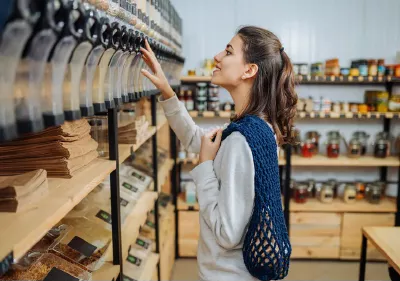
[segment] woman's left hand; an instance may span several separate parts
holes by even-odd
[[[201,149],[200,150],[199,162],[202,163],[206,161],[213,160],[214,160],[218,151],[220,147],[222,135],[222,129],[216,129],[206,134],[202,137]],[[213,140],[214,136],[215,138],[214,142]]]

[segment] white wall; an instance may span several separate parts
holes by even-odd
[[[384,58],[387,63],[395,63],[396,53],[400,51],[400,0],[247,0],[172,0],[183,19],[184,25],[183,53],[186,58],[185,70],[200,67],[205,58],[211,58],[225,47],[240,25],[256,25],[269,29],[278,35],[293,63],[310,63],[335,57],[339,58],[342,66],[349,66],[351,59],[366,58]],[[366,130],[373,136],[383,128],[382,122],[361,120],[300,120],[296,126],[303,132],[314,129],[319,130],[323,135],[330,130],[339,129],[348,140],[353,130]],[[328,97],[335,101],[343,100],[361,102],[366,89],[384,89],[383,87],[343,86],[299,86],[298,90],[299,96]],[[333,168],[329,173],[316,169],[299,169],[294,170],[294,177],[300,179],[313,177],[320,179],[335,177],[345,180],[358,179],[373,180],[379,178],[379,170],[374,168],[342,169]],[[400,121],[392,120],[392,131],[397,136],[400,132]],[[397,180],[397,169],[389,169],[389,180]],[[199,124],[210,125],[210,121],[198,120]],[[215,119],[213,123],[222,123],[222,119]],[[395,187],[391,187],[390,193],[394,195]],[[394,91],[400,93],[398,86]],[[224,98],[229,95],[223,93]]]

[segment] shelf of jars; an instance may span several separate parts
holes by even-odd
[[[344,199],[335,198],[332,202],[328,203],[322,203],[319,199],[311,198],[304,203],[298,203],[293,200],[290,204],[290,212],[343,212],[366,213],[395,213],[397,209],[396,208],[396,203],[394,199],[386,198],[381,199],[378,204],[374,204],[370,203],[366,200],[358,200],[352,203],[347,203],[342,200]]]
[[[327,119],[331,118],[334,119],[378,119],[382,118],[395,119],[400,119],[400,112],[376,112],[356,113],[350,112],[346,113],[328,112],[319,112],[313,111],[311,112],[298,112],[296,116],[298,119],[313,118],[318,119],[316,118]],[[217,117],[226,118],[231,118],[234,114],[234,112],[228,111],[189,111],[190,116],[194,118],[213,118]]]
[[[49,230],[57,223],[113,171],[117,167],[115,162],[102,159],[94,159],[91,163],[74,173],[72,179],[48,178],[48,195],[38,202],[32,205],[29,211],[18,213],[0,213],[0,220],[4,226],[0,234],[0,239],[2,242],[0,248],[0,259],[4,259],[12,250],[14,259],[19,259]]]
[[[399,167],[400,164],[399,157],[395,156],[391,156],[384,158],[379,158],[372,156],[362,156],[359,158],[350,158],[345,155],[341,155],[336,158],[330,158],[324,155],[315,155],[310,158],[303,157],[298,155],[292,155],[291,160],[291,166],[323,166],[332,167],[336,166],[345,167]]]
[[[296,82],[303,84],[331,84],[333,85],[338,84],[342,84],[355,85],[359,84],[372,85],[370,84],[384,85],[389,82],[394,83],[400,83],[400,77],[390,76],[340,76],[318,75],[296,75]],[[192,83],[207,82],[211,82],[211,76],[181,76],[181,83]]]
[[[199,159],[197,158],[178,158],[178,163],[180,163],[186,165],[197,165],[199,163]],[[280,157],[278,160],[279,165],[284,165],[286,164],[286,160]]]

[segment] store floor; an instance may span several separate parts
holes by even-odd
[[[284,280],[297,281],[329,281],[342,281],[358,280],[359,262],[340,262],[312,261],[292,261],[290,271],[288,277]],[[172,278],[171,281],[197,281],[197,265],[195,259],[180,259],[176,261]],[[390,280],[388,273],[387,264],[383,262],[367,263],[366,280]]]

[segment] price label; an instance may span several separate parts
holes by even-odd
[[[136,240],[136,244],[141,247],[145,249],[148,249],[150,245],[150,244],[146,242],[139,238]]]
[[[120,202],[121,206],[125,207],[130,203],[128,201],[122,198],[120,198]]]
[[[104,221],[109,224],[113,223],[112,222],[111,218],[111,214],[108,213],[108,212],[101,210],[97,213],[96,217]]]
[[[150,227],[153,228],[155,228],[155,224],[152,222],[148,220],[147,220],[145,224]]]
[[[83,255],[87,257],[88,257],[92,256],[97,247],[89,243],[83,239],[77,236],[75,236],[68,244],[69,247],[77,251]]]
[[[128,255],[127,261],[134,265],[139,266],[141,265],[142,261],[141,259],[131,255]]]
[[[79,281],[79,278],[74,277],[71,275],[57,268],[53,267],[46,277],[42,280],[45,281]]]
[[[145,181],[145,177],[142,175],[134,171],[133,171],[131,175],[142,181]]]
[[[138,188],[126,182],[123,182],[122,186],[127,189],[131,191],[136,192],[138,191]]]

